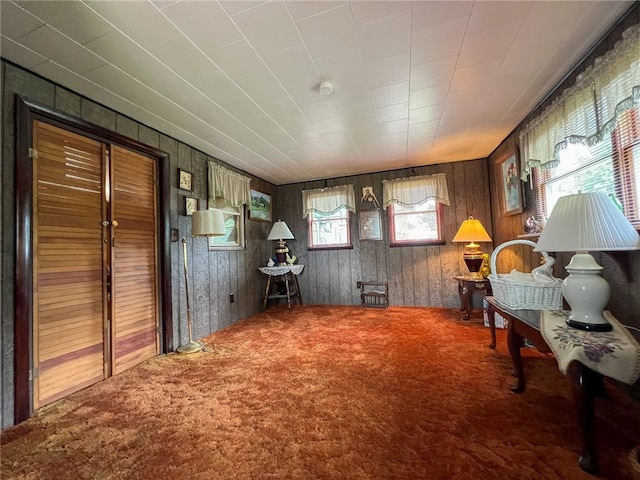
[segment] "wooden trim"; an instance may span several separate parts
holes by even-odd
[[[131,150],[156,158],[159,177],[158,208],[159,269],[161,281],[161,307],[163,346],[163,353],[173,350],[173,333],[170,240],[170,160],[167,153],[86,121],[16,95],[16,163],[15,170],[16,246],[14,303],[15,307],[14,332],[14,424],[26,420],[32,413],[32,394],[29,373],[32,357],[31,333],[33,324],[32,309],[33,296],[32,285],[33,258],[32,245],[32,187],[33,173],[29,149],[32,143],[32,122],[37,119],[99,141],[116,144]]]

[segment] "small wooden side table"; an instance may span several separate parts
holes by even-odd
[[[473,291],[484,291],[487,296],[492,296],[492,291],[490,282],[488,279],[471,275],[458,275],[453,278],[458,281],[458,288],[461,304],[460,310],[465,312],[463,319],[469,321],[471,309],[471,299]]]
[[[304,265],[290,265],[286,266],[260,267],[257,269],[267,276],[267,280],[265,294],[263,302],[263,310],[266,309],[267,303],[269,299],[282,299],[286,298],[288,306],[288,310],[291,311],[291,298],[293,297],[298,300],[299,305],[303,304],[301,293],[297,277],[304,270]],[[272,294],[272,286],[277,285],[276,281],[271,280],[278,277],[284,285],[285,289],[282,293],[278,291]]]

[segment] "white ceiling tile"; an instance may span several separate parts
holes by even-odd
[[[304,45],[300,44],[291,48],[274,53],[263,57],[264,61],[275,77],[283,84],[295,83],[304,81],[313,82],[319,81],[320,75],[316,67]]]
[[[447,58],[419,65],[415,65],[411,67],[410,80],[410,87],[412,91],[440,85],[450,83],[453,77],[454,71],[456,67],[457,57],[449,57]]]
[[[463,90],[451,91],[447,96],[445,105],[444,106],[444,111],[461,108],[469,108],[481,102],[485,93],[488,88],[483,87],[481,88],[470,88]]]
[[[473,88],[482,89],[488,85],[494,77],[500,65],[500,60],[489,62],[456,69],[452,78],[449,93]]]
[[[476,2],[470,1],[457,1],[453,2],[448,0],[443,0],[439,1],[423,1],[413,2],[413,29],[415,30],[447,22],[454,19],[462,17],[469,17]]]
[[[345,132],[345,125],[341,117],[333,117],[324,120],[314,121],[311,122],[313,127],[322,137],[326,139],[325,135],[332,133],[341,132]]]
[[[218,2],[210,1],[180,1],[168,5],[162,9],[162,13],[166,15],[182,32],[187,37],[206,53],[215,49],[241,40],[243,36],[230,17]]]
[[[64,65],[69,69],[81,74],[97,68],[106,63],[102,59],[82,46],[64,36],[49,26],[45,25],[27,34],[20,38],[20,43],[34,51],[51,59],[57,63]],[[51,44],[57,47],[53,50],[50,48]]]
[[[150,2],[144,1],[117,1],[85,0],[86,5],[97,13],[119,30],[145,48],[149,47],[167,40],[180,34],[179,30],[165,17],[157,7]]]
[[[308,49],[313,57],[322,57],[335,55],[344,51],[357,49],[358,47],[355,30],[348,5],[343,5],[332,10],[307,18],[297,21],[298,29]],[[327,32],[332,32],[328,36]]]
[[[413,48],[411,60],[412,65],[417,65],[448,57],[457,56],[463,41],[468,21],[468,17],[459,17],[446,22],[441,23],[420,29],[414,29],[412,32],[412,45],[424,45],[426,48]]]
[[[337,107],[341,117],[350,122],[367,120],[371,120],[374,131],[376,127],[375,114],[372,104],[368,102],[364,103],[356,104],[341,107]]]
[[[412,8],[412,2],[406,1],[396,1],[388,2],[378,1],[372,2],[358,1],[354,1],[350,3],[355,25],[360,25],[378,20],[395,15],[402,12],[411,12]]]
[[[475,1],[470,17],[468,29],[468,33],[472,35],[476,32],[485,31],[496,31],[508,25],[520,27],[529,13],[535,2],[520,0],[518,1],[507,1],[503,2],[481,1]]]
[[[439,122],[438,120],[434,120],[430,121],[417,123],[412,123],[408,125],[409,138],[413,138],[422,136],[427,135],[434,135],[437,129]]]
[[[157,58],[162,63],[182,77],[192,77],[201,75],[211,70],[217,69],[208,58],[199,50],[184,36],[178,36],[163,42],[155,45],[149,48],[149,52]]]
[[[370,90],[371,100],[374,108],[378,108],[382,107],[406,102],[409,95],[409,82],[400,82],[402,83],[375,88]]]
[[[380,135],[389,135],[402,133],[406,136],[408,132],[408,118],[400,119],[382,123],[379,124],[378,127]]]
[[[410,91],[410,107],[411,109],[435,105],[444,103],[446,99],[450,86],[448,82],[447,84],[438,85],[431,87]]]
[[[40,64],[47,62],[46,58],[39,54],[34,52],[11,39],[2,35],[0,38],[1,53],[2,57],[25,68],[30,69]]]
[[[411,42],[411,13],[409,9],[395,15],[383,18],[379,20],[359,25],[357,28],[358,42],[360,43],[360,51],[365,62],[369,62],[395,56],[404,53],[410,48]],[[384,31],[384,35],[380,34]]]
[[[331,1],[323,0],[319,1],[309,0],[301,1],[295,0],[297,1],[285,1],[286,5],[293,19],[297,21],[306,18],[331,10],[346,4],[348,2],[342,1]]]
[[[407,140],[407,131],[403,132],[389,134],[385,134],[381,135],[381,144],[387,146],[395,144],[402,144],[400,148],[406,148]]]
[[[340,117],[334,103],[328,100],[319,102],[302,105],[300,107],[304,115],[312,122],[329,119],[329,118]]]
[[[496,28],[492,30],[484,30],[471,34],[466,35],[461,49],[457,66],[464,67],[493,60],[502,59],[506,54],[515,40],[519,29],[519,25],[509,25],[500,28]]]
[[[376,120],[380,124],[396,120],[404,119],[408,119],[408,103],[401,103],[403,104],[398,104],[379,108],[375,109]]]
[[[410,70],[409,66],[410,62],[410,54],[403,54],[394,57],[384,58],[386,59],[370,62],[365,64],[365,70],[367,74],[367,80],[370,88],[375,88],[407,81],[409,80]]]
[[[12,39],[17,39],[26,34],[42,26],[45,22],[39,19],[21,7],[27,7],[33,2],[21,2],[20,6],[8,1],[3,1],[0,5],[0,10],[2,14],[0,17],[0,31],[2,35]]]
[[[209,71],[206,73],[190,79],[190,83],[197,89],[210,98],[215,101],[226,99],[232,100],[245,95],[239,87],[221,71],[219,69]]]
[[[345,130],[336,131],[325,133],[321,133],[322,137],[329,146],[338,145],[343,146],[351,142],[350,138]]]
[[[442,113],[443,109],[443,105],[435,105],[437,106],[424,107],[416,109],[409,110],[409,123],[418,123],[427,122],[439,119]]]
[[[331,56],[315,59],[315,63],[322,79],[331,81],[339,85],[361,81],[366,83],[366,78],[364,66],[362,59],[358,50],[349,50]]]
[[[82,95],[90,96],[92,92],[102,88],[84,77],[62,66],[50,61],[34,66],[33,71],[38,74]]]
[[[79,43],[82,44],[100,37],[113,30],[108,23],[82,2],[68,1],[59,1],[55,2],[47,1],[27,1],[25,2],[19,2],[21,6],[29,11],[37,17],[46,18],[46,23],[55,29],[61,31],[67,36]],[[5,4],[3,1],[3,10]]]
[[[274,99],[283,98],[289,98],[286,92],[277,80],[270,74],[244,79],[240,79],[237,83],[244,92],[254,101],[259,104],[268,103]]]
[[[233,19],[241,30],[247,40],[256,50],[261,55],[266,55],[299,45],[302,41],[295,25],[284,3],[278,2],[267,2],[259,5],[251,9],[243,11],[234,15]]]
[[[268,0],[249,1],[251,0],[223,0],[219,1],[221,5],[230,16],[235,14],[254,7],[263,3]]]
[[[245,40],[233,44],[225,46],[208,53],[208,55],[215,64],[230,77],[235,80],[268,74],[269,70],[257,54]]]
[[[103,105],[109,105],[110,107],[115,109],[121,114],[129,116],[139,110],[139,107],[133,103],[121,97],[121,96],[105,90],[97,90],[91,94],[91,99]]]
[[[358,105],[362,103],[369,102],[371,100],[368,87],[365,81],[356,81],[354,82],[342,83],[334,85],[334,91],[330,98],[338,108],[346,107],[350,105]]]

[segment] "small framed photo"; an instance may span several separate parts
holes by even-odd
[[[189,191],[193,191],[192,182],[192,175],[190,172],[180,169],[178,171],[178,185],[180,189]]]
[[[372,240],[382,240],[381,212],[378,208],[374,210],[359,211],[359,233],[361,241]]]
[[[251,203],[249,209],[248,219],[267,222],[272,222],[272,210],[271,195],[257,190],[251,189],[250,193],[251,197]]]
[[[198,202],[197,198],[185,197],[185,211],[187,216],[191,216],[198,208]]]
[[[517,147],[513,150],[505,155],[495,163],[496,182],[501,216],[507,216],[523,212],[523,198],[522,183],[520,176],[518,148]]]

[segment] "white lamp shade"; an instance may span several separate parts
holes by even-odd
[[[284,221],[279,220],[274,223],[267,239],[268,240],[287,240],[295,238],[290,230]]]
[[[564,252],[611,251],[618,250],[631,250],[640,249],[640,237],[638,233],[615,204],[606,194],[598,192],[571,195],[559,198],[550,215],[534,249],[536,251]]]
[[[491,242],[492,240],[479,220],[478,220],[471,217],[463,222],[453,239],[452,242],[461,242],[465,243],[476,242]]]
[[[213,209],[207,210],[197,210],[192,215],[192,236],[220,236],[226,233],[223,214],[221,210]]]

